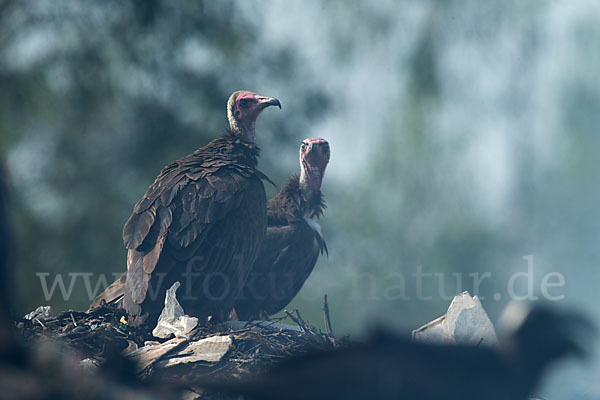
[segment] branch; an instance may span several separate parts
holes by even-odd
[[[335,336],[333,335],[329,309],[327,298],[327,294],[325,294],[324,297],[324,303],[323,307],[324,315],[324,319],[326,332],[329,337],[334,338]]]

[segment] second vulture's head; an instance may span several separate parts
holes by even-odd
[[[254,131],[256,119],[264,109],[270,106],[277,106],[281,109],[281,104],[279,100],[275,98],[263,96],[249,91],[235,91],[230,97],[227,104],[227,112],[231,131],[237,134],[244,135],[250,140],[254,140]]]
[[[329,144],[325,139],[319,138],[307,138],[302,143],[300,149],[300,160],[301,170],[300,185],[309,190],[320,190],[321,185],[325,170],[330,159],[330,149]]]

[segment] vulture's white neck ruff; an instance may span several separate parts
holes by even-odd
[[[314,230],[321,236],[322,236],[322,232],[321,227],[317,219],[314,217],[305,216],[304,218],[305,220],[313,230]]]
[[[318,221],[317,218],[313,217],[305,216],[304,219],[313,231],[317,234],[323,239],[322,231],[321,226]],[[315,238],[315,242],[318,247],[318,241],[317,243]]]

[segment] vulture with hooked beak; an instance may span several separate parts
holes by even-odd
[[[330,158],[330,149],[327,141],[320,138],[307,138],[301,143],[300,158],[301,175],[292,177],[279,194],[268,202],[267,211],[268,222],[267,235],[257,259],[234,307],[236,316],[242,320],[265,317],[281,311],[297,294],[312,271],[320,254],[328,251],[317,220],[322,214],[325,206],[320,189],[325,170]]]
[[[199,317],[202,321],[209,317],[220,318],[230,311],[257,255],[266,233],[266,197],[262,180],[267,178],[256,169],[259,150],[255,143],[255,122],[260,113],[269,106],[281,106],[279,100],[246,91],[237,91],[231,95],[227,103],[229,129],[208,144],[189,155],[166,166],[135,207],[123,230],[124,244],[128,250],[127,273],[96,298],[91,307],[122,298],[122,304],[128,313],[131,325],[154,324],[164,305],[165,293],[177,280],[181,283],[177,298],[187,314]]]

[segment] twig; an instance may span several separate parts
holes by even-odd
[[[295,309],[295,312],[297,317],[301,322],[303,327],[308,328],[307,331],[312,331],[311,326],[304,320],[303,319],[300,314],[298,309]]]
[[[33,319],[40,324],[44,329],[48,329],[47,328],[38,318]]]
[[[284,310],[285,314],[294,322],[299,326],[302,331],[304,331],[306,330],[303,325],[302,322],[287,310]]]
[[[327,294],[325,294],[324,297],[324,303],[323,307],[324,315],[324,319],[326,332],[328,336],[334,338],[334,335],[333,335],[329,309],[327,298]]]
[[[71,318],[74,325],[76,327],[78,326],[77,322],[76,322],[74,317],[73,314],[74,313],[70,313]]]

